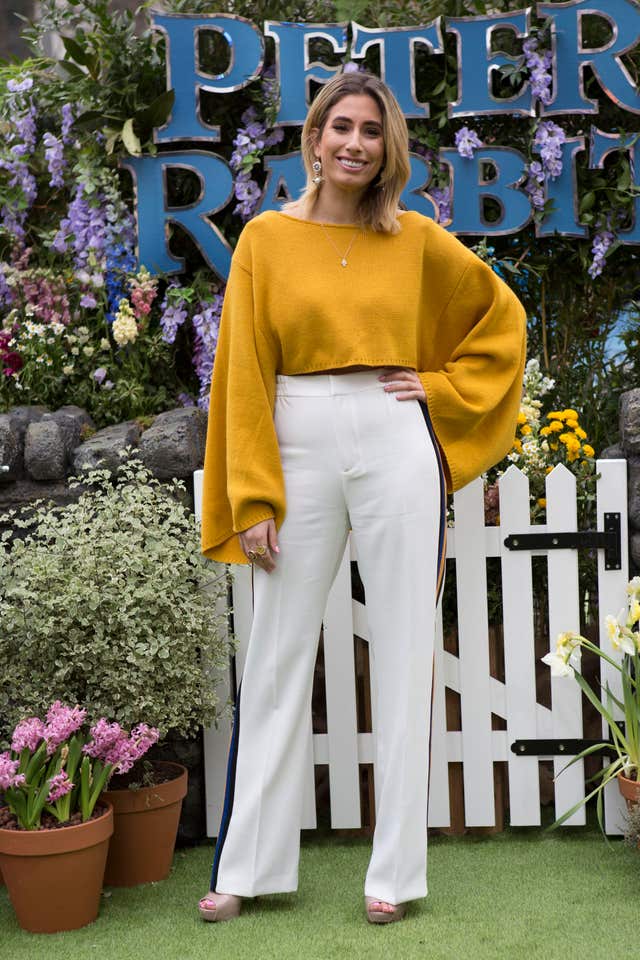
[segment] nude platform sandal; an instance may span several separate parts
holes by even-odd
[[[203,920],[210,922],[220,922],[236,918],[240,915],[242,901],[242,897],[229,894],[214,893],[210,892],[199,901],[198,909]]]
[[[384,924],[400,921],[404,918],[406,911],[406,904],[390,905],[395,907],[392,912],[375,910],[373,906],[386,902],[377,898],[369,897],[365,897],[365,903],[367,918],[369,923]]]

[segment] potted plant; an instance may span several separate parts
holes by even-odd
[[[0,753],[0,791],[4,804],[0,813],[0,859],[10,898],[21,926],[30,932],[54,932],[78,928],[92,922],[97,917],[110,837],[113,832],[113,809],[101,794],[113,772],[128,770],[158,738],[158,731],[141,724],[129,734],[117,724],[110,724],[103,718],[89,728],[85,709],[68,707],[57,700],[48,710],[45,721],[32,716],[18,723],[11,736],[11,750]]]
[[[629,804],[640,802],[640,667],[640,577],[635,577],[627,585],[627,604],[617,617],[610,615],[606,617],[608,637],[613,651],[621,658],[616,659],[600,647],[580,635],[570,632],[558,635],[556,650],[542,658],[555,677],[574,677],[584,694],[606,722],[612,741],[599,743],[586,748],[573,758],[564,769],[581,759],[605,748],[614,748],[614,759],[595,774],[598,784],[587,796],[555,821],[554,827],[564,822],[584,803],[596,795],[598,821],[603,832],[603,789],[609,783],[616,778],[622,794]],[[600,698],[579,670],[581,649],[592,652],[604,660],[621,675],[621,696],[614,695],[608,682],[604,685],[604,699]],[[614,717],[614,710],[621,715],[622,721]]]
[[[112,724],[131,729],[142,716],[164,736],[195,737],[221,713],[214,670],[227,664],[231,646],[224,622],[226,605],[217,602],[226,595],[226,577],[201,556],[197,523],[184,502],[186,489],[180,481],[160,484],[141,463],[123,455],[124,461],[114,477],[106,470],[94,470],[71,484],[80,491],[77,503],[57,508],[41,503],[34,506],[29,515],[11,514],[11,531],[3,535],[6,549],[0,552],[0,735],[26,713],[36,713],[55,697],[77,702],[90,716],[109,717]],[[127,788],[130,801],[145,811],[151,809],[153,797],[128,787],[149,787],[162,808],[172,806],[173,829],[161,874],[166,875],[173,851],[186,773],[159,763],[150,763],[146,771],[138,767],[126,772],[127,781],[110,785]],[[107,795],[116,806],[113,852],[119,847],[119,799],[110,789]],[[140,873],[119,877],[107,866],[108,883],[142,882]],[[135,850],[124,831],[125,863],[132,864]],[[140,815],[134,834],[141,837]],[[174,772],[179,782],[169,789]]]

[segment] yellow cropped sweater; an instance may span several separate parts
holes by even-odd
[[[485,263],[434,222],[412,211],[399,215],[400,231],[396,236],[367,230],[356,235],[344,268],[339,261],[355,234],[353,226],[321,224],[270,210],[247,223],[235,249],[224,302],[213,374],[205,461],[202,515],[202,550],[209,558],[226,562],[247,562],[236,534],[271,516],[279,529],[286,512],[284,483],[273,417],[276,374],[294,375],[354,365],[408,367],[417,371],[425,391],[430,416],[443,456],[449,490],[457,490],[502,458],[512,446],[520,398],[525,354],[525,315],[519,300]]]

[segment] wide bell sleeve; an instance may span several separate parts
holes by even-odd
[[[234,256],[224,299],[212,379],[204,469],[202,512],[202,551],[209,559],[231,563],[248,563],[236,534],[268,518],[275,518],[277,528],[281,525],[285,512],[284,482],[273,416],[276,375],[276,355],[269,338],[261,330],[256,318],[252,275]]]
[[[509,287],[480,259],[472,256],[434,328],[424,338],[419,376],[425,391],[430,418],[444,458],[449,491],[458,490],[502,459],[512,447],[521,397],[523,375],[526,356],[526,320],[524,308]],[[429,340],[434,337],[438,340],[438,356],[448,358],[434,370],[428,359],[433,351]]]

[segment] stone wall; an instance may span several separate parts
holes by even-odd
[[[207,419],[205,412],[195,407],[179,408],[158,415],[146,430],[135,420],[96,430],[90,416],[81,408],[69,404],[53,412],[42,406],[20,406],[0,415],[0,511],[21,506],[39,498],[47,498],[60,505],[72,501],[79,494],[69,488],[66,481],[69,476],[82,474],[99,466],[114,471],[122,461],[122,449],[128,446],[135,448],[137,456],[159,480],[178,478],[185,480],[190,490],[193,471],[203,466]]]

